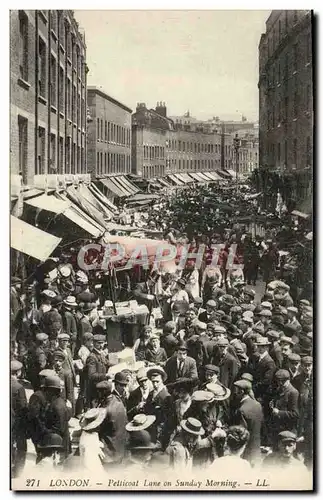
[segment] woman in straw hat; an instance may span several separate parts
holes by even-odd
[[[104,445],[99,438],[99,429],[106,416],[106,408],[92,408],[86,412],[80,420],[81,434],[79,442],[79,447],[80,459],[82,468],[95,474],[105,472],[101,460],[105,458],[103,450]]]

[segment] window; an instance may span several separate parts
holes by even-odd
[[[101,153],[97,152],[97,175],[101,174],[100,173],[100,154]]]
[[[100,120],[101,119],[97,118],[97,140],[100,140]]]
[[[41,175],[45,173],[45,129],[39,126],[38,131],[37,160],[36,175]]]
[[[307,166],[311,166],[312,164],[312,156],[311,143],[311,139],[308,135],[307,140],[306,150],[307,162]]]
[[[72,147],[72,151],[71,168],[71,173],[73,174],[77,173],[75,171],[76,153],[76,147],[75,143],[73,143]]]
[[[104,153],[100,152],[100,172],[102,175],[103,171],[103,154]]]
[[[67,95],[66,110],[67,118],[70,119],[71,117],[71,82],[69,78],[67,78],[67,84],[66,97]]]
[[[309,85],[307,85],[306,90],[306,109],[309,111],[311,108],[311,86]]]
[[[27,172],[27,168],[28,136],[28,120],[22,116],[18,115],[18,123],[19,145],[19,175],[26,176]]]
[[[307,33],[306,38],[306,61],[307,63],[311,61],[312,49],[311,37],[311,33]]]
[[[28,17],[24,11],[19,11],[19,66],[20,78],[28,82]]]
[[[286,10],[285,13],[285,28],[287,32],[288,29],[288,10]]]
[[[287,82],[289,75],[289,57],[287,53],[285,56],[285,61],[284,74],[284,78]]]
[[[57,166],[56,165],[56,138],[55,134],[51,134],[50,137],[50,153],[49,166],[51,170],[56,170]]]
[[[293,47],[293,70],[295,73],[298,69],[298,44],[294,44]]]
[[[76,88],[73,84],[72,95],[72,121],[75,122],[76,122],[76,110],[77,106],[76,99]]]
[[[107,172],[107,153],[106,152],[104,153],[105,157],[105,162],[104,160],[105,169],[106,170],[104,170],[106,174]]]
[[[57,107],[57,63],[55,58],[52,54],[51,57],[51,61],[50,59],[51,69],[50,87],[51,93],[51,104],[52,106]]]
[[[278,38],[279,42],[281,41],[282,31],[281,20],[279,20],[278,27]]]
[[[59,69],[59,110],[60,112],[64,112],[64,70],[61,66]]]
[[[296,24],[298,20],[298,11],[296,10],[294,10],[293,19],[293,23]]]
[[[297,118],[298,114],[298,94],[296,90],[294,93],[294,118]]]
[[[79,145],[77,148],[77,160],[76,169],[76,173],[80,173],[82,172],[80,164],[81,153],[81,149]]]
[[[61,136],[59,139],[59,173],[62,174],[64,173],[64,161],[63,163],[64,157],[64,152],[63,139]]]
[[[69,174],[70,172],[71,174],[71,155],[71,137],[66,137],[65,140],[65,173]]]
[[[107,121],[105,119],[105,141],[109,140],[108,139],[107,125]]]
[[[278,115],[277,117],[278,123],[281,123],[282,117],[282,110],[281,101],[279,101],[278,104]]]
[[[39,49],[38,60],[38,79],[39,93],[42,97],[46,97],[46,45],[44,41],[43,41],[41,37],[39,37],[39,44],[38,51]]]
[[[71,57],[72,47],[71,43],[72,45],[71,35],[68,23],[66,23],[65,28],[65,48],[67,53],[67,57],[69,58]]]
[[[185,152],[185,143],[183,140],[183,152]]]
[[[56,34],[57,32],[57,11],[55,10],[50,10],[50,20],[51,30],[53,30]]]
[[[179,160],[179,170],[181,170],[181,160]]]
[[[80,128],[80,120],[81,104],[81,97],[79,93],[77,96],[77,123]]]
[[[277,145],[277,157],[279,164],[281,160],[281,145],[279,142]]]
[[[108,123],[108,142],[112,141],[111,140],[111,132],[110,128],[111,129],[110,125],[111,125],[109,121]]]
[[[280,84],[281,82],[281,66],[279,62],[278,64],[277,79],[277,83]]]
[[[181,140],[179,140],[178,143],[178,150],[181,151]]]
[[[298,142],[296,138],[293,141],[293,162],[296,167],[297,165],[297,152]]]
[[[285,119],[287,123],[289,116],[289,98],[287,95],[284,100],[285,114]]]

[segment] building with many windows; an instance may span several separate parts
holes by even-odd
[[[308,10],[277,10],[272,12],[266,22],[266,32],[262,34],[259,47],[259,164],[263,168],[279,172],[294,172],[297,177],[297,183],[303,186],[303,195],[306,195],[308,184],[310,182],[313,158],[313,78],[312,55],[312,13]]]
[[[93,87],[88,87],[88,106],[91,117],[93,121],[88,125],[88,172],[94,177],[99,177],[111,174],[126,174],[131,172],[131,118],[132,110],[109,95],[99,88]]]
[[[145,103],[138,104],[132,120],[132,161],[133,173],[147,178],[160,177],[164,175],[176,173],[205,172],[231,168],[232,158],[232,135],[223,133],[222,129],[214,131],[209,129],[209,127],[203,128],[201,123],[187,113],[182,117],[167,118],[167,109],[165,103],[159,101],[155,109],[147,109]]]
[[[87,112],[86,77],[87,72],[85,40],[74,17],[73,10],[12,10],[10,14],[10,131],[11,138],[10,151],[10,166],[13,186],[18,183],[27,186],[47,187],[57,183],[57,175],[86,174],[86,134]]]

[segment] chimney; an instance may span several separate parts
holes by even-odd
[[[136,111],[138,111],[142,109],[145,109],[146,108],[146,104],[144,103],[137,103]]]
[[[164,117],[167,117],[167,109],[165,103],[166,102],[157,102],[156,108],[155,111],[160,115]]]

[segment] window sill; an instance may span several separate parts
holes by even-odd
[[[56,43],[58,39],[58,38],[56,34],[53,29],[51,29],[51,33],[52,37],[53,38]]]
[[[61,43],[59,44],[61,52],[64,54],[65,54],[65,49],[62,45]]]
[[[65,117],[64,113],[63,112],[59,112],[60,117],[64,119]]]
[[[57,108],[55,106],[51,105],[51,111],[55,113],[56,115],[57,113]]]
[[[67,56],[67,61],[70,66],[72,65],[72,62],[69,56]]]
[[[18,84],[26,90],[29,90],[30,86],[30,84],[25,80],[21,78],[17,78],[19,79],[17,80]]]
[[[47,99],[40,95],[38,97],[39,102],[40,102],[45,105],[47,105]]]
[[[309,67],[311,64],[311,62],[307,62],[305,65],[305,67]]]
[[[48,21],[46,15],[42,12],[44,11],[40,10],[38,11],[40,16],[43,20],[46,25]]]

